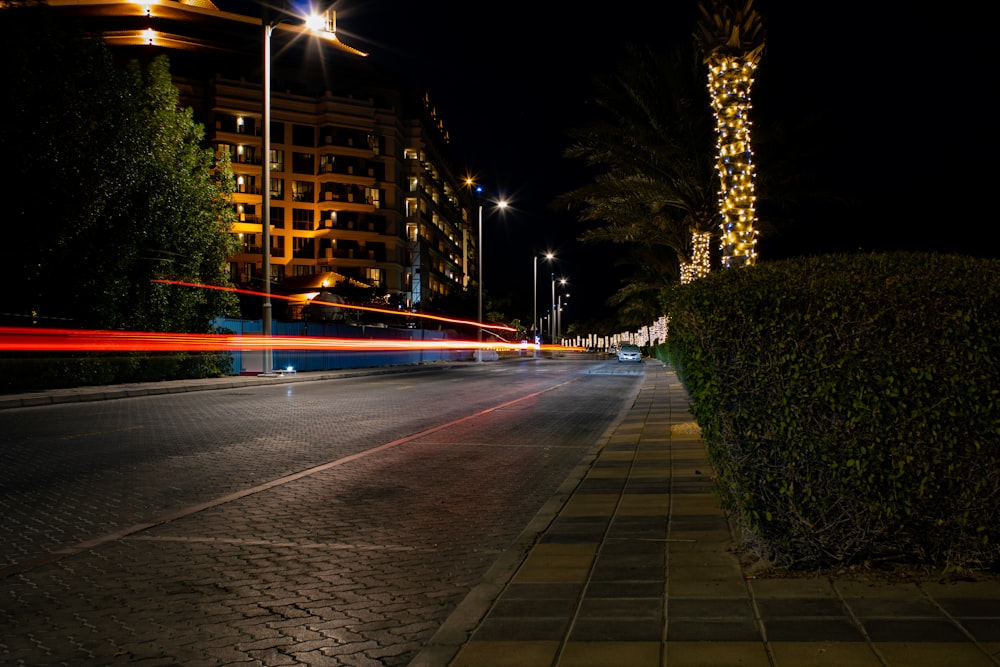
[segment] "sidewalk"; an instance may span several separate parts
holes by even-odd
[[[645,382],[624,419],[607,434],[607,441],[590,465],[583,466],[524,532],[525,547],[498,561],[412,662],[410,667],[608,667],[830,665],[913,667],[1000,666],[1000,583],[995,581],[897,583],[825,578],[746,578],[734,553],[727,521],[712,490],[712,472],[696,425],[691,421],[686,395],[674,373],[655,362],[647,362]]]

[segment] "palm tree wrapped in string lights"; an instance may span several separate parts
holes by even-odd
[[[722,220],[722,262],[724,267],[750,266],[756,262],[756,219],[755,173],[750,140],[750,91],[765,42],[764,31],[760,16],[753,7],[753,0],[709,0],[698,3],[701,15],[695,37],[709,70],[708,87],[716,123],[717,149],[716,167],[721,181],[719,204]]]

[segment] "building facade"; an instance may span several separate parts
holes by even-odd
[[[301,39],[301,31],[275,32],[274,50],[282,55],[274,65],[270,99],[270,152],[263,155],[262,27],[260,18],[223,11],[211,3],[186,4],[168,0],[155,4],[53,0],[50,5],[88,20],[87,25],[127,57],[144,59],[166,52],[183,105],[192,107],[218,157],[228,153],[237,182],[232,202],[237,219],[233,229],[240,250],[230,259],[230,277],[237,286],[259,290],[263,283],[263,223],[269,223],[272,292],[294,294],[322,291],[360,295],[406,309],[426,307],[437,298],[455,295],[475,282],[477,239],[471,220],[472,202],[449,156],[448,136],[429,102],[360,61],[364,59],[318,40]],[[270,193],[264,193],[262,162],[270,160]],[[270,194],[270,220],[262,221],[263,197]]]

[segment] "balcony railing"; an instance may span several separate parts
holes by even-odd
[[[320,259],[349,259],[382,262],[386,262],[387,250],[381,250],[362,248],[326,248],[320,250]]]

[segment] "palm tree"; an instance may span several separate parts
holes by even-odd
[[[709,70],[708,88],[715,117],[717,141],[717,157],[716,166],[721,182],[719,207],[721,214],[723,265],[727,267],[753,265],[756,259],[756,210],[755,177],[750,138],[750,91],[765,42],[764,31],[760,16],[753,7],[753,0],[709,0],[698,4],[701,15],[695,37]]]
[[[596,80],[598,105],[606,115],[605,120],[572,133],[574,142],[564,155],[581,159],[598,173],[593,182],[561,195],[556,203],[579,210],[579,220],[596,224],[581,235],[582,240],[629,244],[640,280],[649,288],[708,272],[707,262],[697,270],[691,270],[691,257],[699,239],[717,227],[716,196],[717,185],[711,151],[711,123],[702,110],[707,102],[693,54],[679,49],[668,55],[658,55],[645,48],[630,47],[627,63],[617,74]]]

